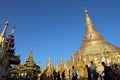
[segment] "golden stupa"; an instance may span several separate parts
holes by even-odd
[[[47,77],[50,77],[52,75],[54,70],[54,66],[51,61],[51,58],[49,56],[48,62],[46,66],[46,71]]]
[[[61,55],[59,66],[57,67],[60,69],[58,69],[60,72],[61,74],[65,69],[65,65],[63,64],[63,60]]]
[[[101,62],[111,63],[110,62],[120,63],[120,59],[119,61],[120,56],[119,52],[120,48],[111,44],[112,43],[107,42],[104,38],[95,28],[88,14],[88,10],[85,10],[86,22],[86,32],[83,40],[83,44],[82,45],[78,51],[75,55],[75,58],[79,63],[78,59],[80,55],[83,60],[84,60],[85,64],[89,63],[89,61],[93,61],[96,65],[97,64]]]

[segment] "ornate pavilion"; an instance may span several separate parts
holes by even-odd
[[[39,66],[34,63],[33,55],[33,51],[31,50],[28,58],[24,64],[23,65],[19,64],[21,65],[15,65],[14,67],[10,69],[11,76],[15,76],[19,78],[22,77],[30,76],[31,80],[32,79],[36,77],[39,78],[40,76],[41,70]]]

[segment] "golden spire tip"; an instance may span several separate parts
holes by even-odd
[[[84,12],[87,13],[88,13],[88,10],[86,8]]]
[[[5,24],[6,25],[8,26],[9,22],[8,23],[8,19]]]

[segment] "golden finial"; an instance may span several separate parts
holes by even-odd
[[[60,65],[63,64],[62,56],[60,56]]]
[[[33,51],[31,49],[30,54],[31,58],[33,55]]]
[[[6,37],[6,32],[8,25],[8,21],[6,21],[6,23],[2,32],[0,36],[0,44],[2,45],[2,49],[5,45],[4,44]]]
[[[51,62],[51,57],[49,55],[48,60],[48,64],[46,65],[50,66]]]
[[[61,54],[60,60],[59,69],[60,73],[63,72],[64,68],[63,59],[62,60],[62,56]]]
[[[49,76],[53,73],[54,67],[52,63],[51,64],[51,59],[49,55],[47,66],[46,65],[47,71],[46,72],[47,76]]]
[[[7,25],[8,27],[9,22],[7,20],[5,25]]]
[[[33,51],[31,49],[28,59],[28,61],[33,61]]]
[[[14,35],[15,27],[15,25],[12,30],[10,35],[14,36],[12,35]]]
[[[75,60],[74,55],[74,51],[72,49],[72,61],[74,64]]]
[[[86,8],[85,11],[84,10],[86,17],[86,26],[88,27],[89,26],[93,26],[93,23],[92,22],[88,14],[88,10]],[[95,27],[93,27],[93,28],[94,28]]]
[[[32,44],[30,51],[33,52],[34,46],[34,44]]]
[[[88,14],[88,10],[86,9],[85,8],[85,13]]]
[[[86,16],[88,16],[88,11],[85,6],[85,11],[84,11]]]
[[[5,38],[6,34],[6,30],[8,26],[8,21],[6,21],[4,28],[1,34],[1,36]]]

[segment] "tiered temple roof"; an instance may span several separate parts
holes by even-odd
[[[28,75],[31,76],[31,79],[35,77],[36,75],[37,77],[39,73],[40,74],[41,71],[39,66],[34,63],[33,55],[33,51],[31,50],[28,58],[24,64],[22,65],[23,64],[17,65],[15,65],[13,69],[12,67],[10,70],[11,74],[15,75],[13,74],[15,73],[19,76],[23,76],[24,77]]]

